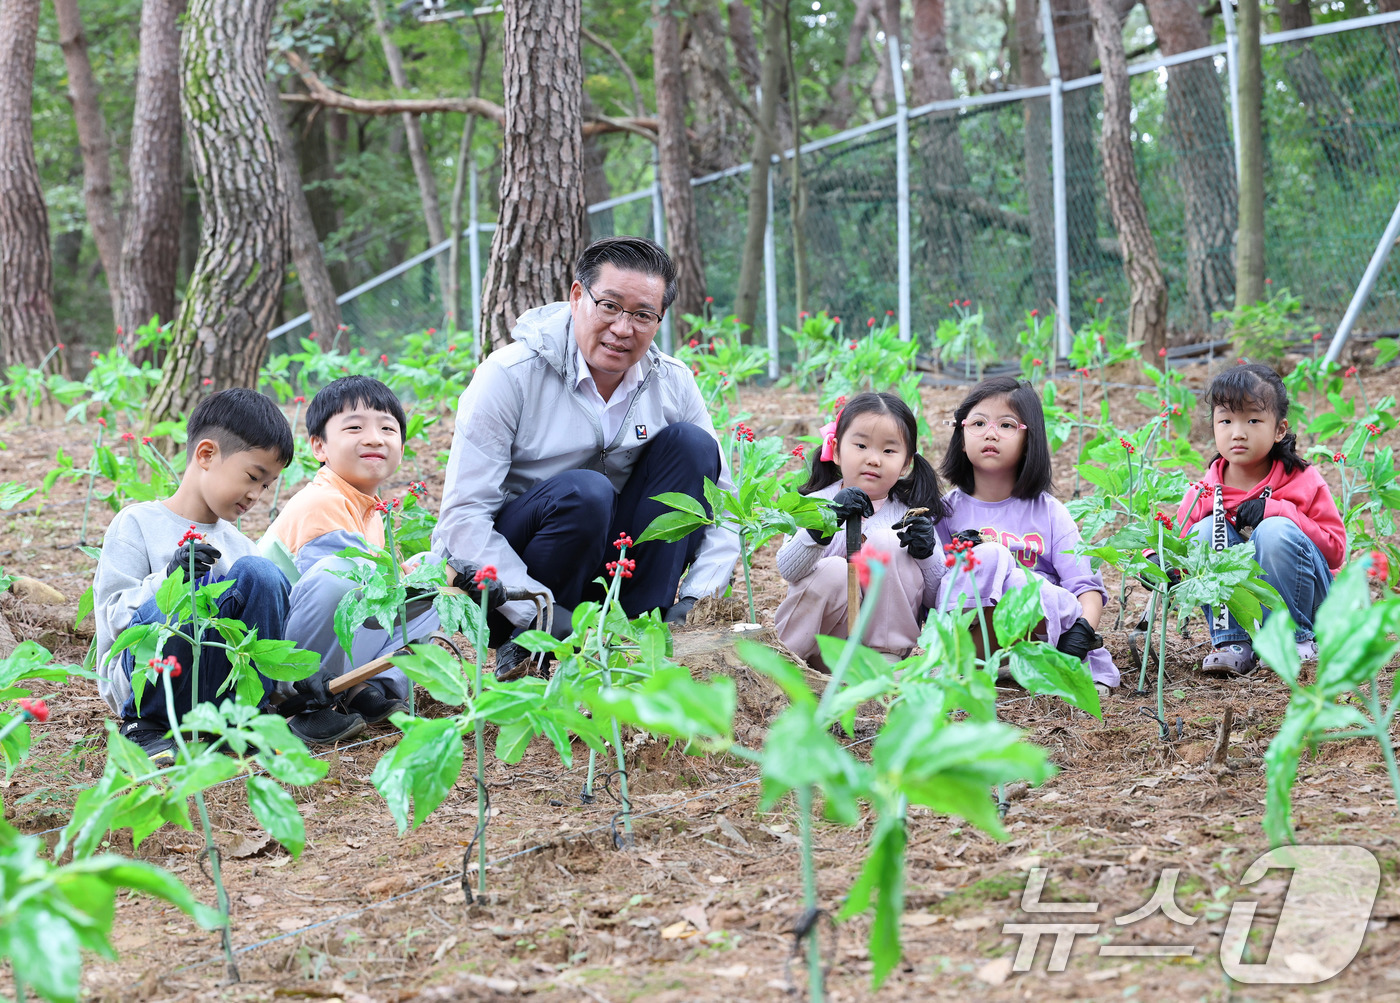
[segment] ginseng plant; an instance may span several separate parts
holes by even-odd
[[[108,721],[108,770],[102,782],[80,796],[65,834],[74,833],[76,849],[89,851],[105,829],[131,826],[135,843],[168,820],[190,827],[185,801],[192,794],[198,811],[223,924],[222,939],[230,979],[236,980],[228,902],[203,792],[206,787],[244,772],[249,764],[213,753],[221,742],[193,753],[182,732],[224,735],[232,728],[237,736],[226,743],[241,756],[255,736],[272,737],[267,746],[278,765],[289,764],[285,774],[301,778],[287,782],[308,783],[324,774],[325,764],[305,767],[310,758],[279,715],[259,715],[256,709],[264,699],[264,679],[295,681],[317,672],[321,660],[315,653],[298,650],[292,640],[259,638],[239,620],[222,616],[216,600],[234,584],[231,579],[200,585],[195,572],[195,553],[191,547],[185,576],[168,575],[154,597],[164,621],[128,627],[116,638],[110,657],[116,658],[129,649],[135,668],[131,676],[134,704],[141,707],[146,685],[159,680],[164,691],[167,715],[178,750],[176,766],[156,771],[141,748],[117,735],[114,723]],[[296,854],[304,842],[304,826],[293,801],[274,782],[248,773],[248,803],[266,830]],[[205,647],[224,649],[232,667],[215,695],[231,691],[234,697],[218,707],[200,701],[200,657]],[[191,646],[190,683],[192,709],[181,719],[175,709],[171,679],[185,670],[173,656],[161,656],[166,641],[180,637]],[[178,544],[204,539],[192,525]],[[131,787],[140,787],[134,805],[119,797]],[[86,843],[75,840],[81,831],[89,833]],[[274,776],[280,775],[265,761],[260,764]],[[169,778],[152,787],[148,781]],[[105,823],[93,830],[96,818]]]

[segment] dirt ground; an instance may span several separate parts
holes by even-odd
[[[488,896],[468,905],[457,880],[477,812],[471,748],[458,786],[422,827],[401,837],[368,776],[398,732],[380,725],[369,739],[334,751],[329,779],[294,792],[306,821],[308,844],[297,862],[261,835],[238,783],[212,789],[208,797],[225,863],[241,982],[227,985],[217,937],[142,895],[119,898],[114,936],[119,960],[89,959],[84,982],[90,998],[108,1000],[305,1000],[384,1001],[530,998],[543,1001],[730,1001],[786,998],[806,985],[790,931],[801,902],[797,819],[790,799],[760,813],[755,769],[728,757],[692,758],[635,737],[630,743],[636,846],[614,850],[609,824],[619,807],[604,794],[592,805],[580,803],[586,752],[567,771],[547,745],[537,742],[518,766],[489,763]],[[910,811],[904,962],[879,993],[881,999],[1400,999],[1400,858],[1395,807],[1375,746],[1334,743],[1303,764],[1295,797],[1299,841],[1364,845],[1380,859],[1383,881],[1359,957],[1341,974],[1316,986],[1248,986],[1227,979],[1217,958],[1229,904],[1238,897],[1260,899],[1254,960],[1262,960],[1286,890],[1287,871],[1244,889],[1237,879],[1267,847],[1260,825],[1266,791],[1261,758],[1284,712],[1288,690],[1267,672],[1247,682],[1210,680],[1196,673],[1206,634],[1197,622],[1186,636],[1172,635],[1165,704],[1181,739],[1164,743],[1130,672],[1125,633],[1108,638],[1126,678],[1098,721],[1052,700],[1004,690],[1000,715],[1048,749],[1060,773],[1036,790],[1012,789],[1005,844],[921,808]],[[26,501],[0,523],[0,564],[55,586],[69,601],[56,607],[0,596],[0,609],[17,638],[38,638],[68,660],[81,659],[89,627],[71,628],[77,597],[90,581],[92,561],[75,548],[82,512],[81,485],[60,485],[44,505]],[[87,686],[61,689],[51,721],[35,728],[34,758],[0,786],[10,823],[52,841],[77,793],[102,773],[105,707]],[[1046,920],[1020,909],[1030,867],[1050,869],[1040,901],[1098,905],[1063,918],[1098,926],[1075,939],[1065,971],[1047,971],[1048,937],[1028,973],[1010,972],[1019,940],[1003,923]],[[84,463],[91,447],[85,427],[55,426],[1,429],[0,479],[37,484],[60,446]],[[681,631],[677,648],[703,652],[696,663],[735,675],[741,692],[740,736],[757,733],[779,704],[770,687],[721,653],[726,626]],[[821,927],[832,1000],[869,998],[868,917]],[[869,831],[868,821],[852,830],[820,823],[816,835],[821,903],[835,913],[854,878]],[[759,434],[812,435],[819,423],[812,394],[745,389],[742,404]],[[136,855],[172,869],[211,905],[215,894],[197,859],[200,836],[168,825],[143,843]],[[1113,921],[1147,902],[1165,868],[1179,869],[1175,899],[1195,922],[1187,926],[1156,915],[1124,929]],[[761,618],[768,625],[783,593],[770,547],[758,555],[754,585]],[[1105,944],[1170,944],[1193,947],[1191,957],[1100,957]],[[924,405],[934,429],[966,390],[926,387]],[[1125,424],[1149,417],[1129,388],[1111,390],[1115,415]],[[1223,769],[1208,762],[1227,705],[1236,719]],[[1396,369],[1367,377],[1370,397],[1397,390]],[[1074,474],[1066,456],[1057,466],[1059,497],[1069,498]],[[852,741],[862,753],[879,722],[859,720]],[[268,522],[266,504],[244,520],[255,538]],[[94,509],[89,539],[98,540],[112,513]],[[1117,580],[1111,580],[1106,626],[1117,614]],[[1142,607],[1142,593],[1129,590],[1129,623]],[[439,469],[428,475],[430,499],[440,495]],[[128,835],[119,835],[112,848],[131,853]],[[943,444],[923,448],[937,462]]]

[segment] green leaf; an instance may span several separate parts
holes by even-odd
[[[612,716],[651,733],[683,739],[731,739],[737,697],[734,680],[718,673],[707,683],[695,682],[687,668],[677,666],[659,670],[638,685],[608,688],[587,696],[586,701],[597,717]]]
[[[1025,637],[1045,618],[1040,596],[1041,577],[1028,573],[1026,584],[1004,594],[993,610],[993,624],[995,635],[1000,645],[1005,646]]]
[[[702,520],[709,521],[702,502],[686,494],[678,492],[667,492],[650,499],[659,502],[679,511],[688,513]]]
[[[1278,732],[1271,741],[1265,754],[1266,776],[1266,809],[1263,820],[1263,827],[1272,847],[1294,842],[1294,836],[1291,818],[1291,791],[1295,781],[1302,750],[1318,710],[1318,704],[1305,696],[1297,695],[1291,701]]]
[[[329,764],[323,760],[314,758],[301,740],[291,733],[287,719],[277,714],[262,714],[250,721],[248,727],[255,735],[261,750],[257,760],[271,776],[285,784],[307,786],[321,780],[329,770]]]
[[[462,665],[456,657],[435,644],[413,644],[409,646],[412,655],[396,656],[392,659],[393,664],[402,669],[411,680],[423,686],[435,700],[454,706],[462,706],[470,703],[470,692],[463,676]]]
[[[272,639],[255,639],[247,644],[246,649],[259,673],[268,678],[281,681],[295,681],[310,677],[320,669],[321,657],[317,652],[303,650],[297,647],[295,641]]]
[[[28,724],[21,724],[0,740],[0,748],[5,760],[5,774],[7,779],[27,756],[31,743],[31,732]],[[0,719],[0,729],[8,724],[16,715],[2,715]]]
[[[535,730],[528,718],[523,719],[500,726],[494,751],[497,758],[508,764],[519,763],[535,734]]]
[[[801,786],[818,786],[825,796],[825,815],[845,825],[855,825],[859,817],[857,798],[868,795],[872,778],[869,767],[855,759],[814,717],[815,705],[794,705],[780,715],[771,726],[761,754],[763,805],[764,810],[789,791]]]
[[[461,772],[464,758],[462,742],[455,719],[422,719],[396,713],[391,720],[403,731],[403,737],[398,744],[381,758],[371,776],[371,781],[384,798],[397,824],[401,836],[410,826],[410,801],[412,805],[411,826],[415,827],[441,803]]]
[[[736,651],[741,659],[751,667],[772,679],[782,689],[794,706],[809,706],[815,709],[818,699],[812,692],[801,669],[768,647],[751,641],[741,640],[736,645]]]
[[[1285,680],[1291,688],[1296,690],[1300,661],[1295,640],[1296,625],[1288,609],[1284,608],[1272,613],[1252,639],[1254,650],[1262,661]]]
[[[636,541],[637,545],[653,540],[660,540],[666,542],[674,542],[682,539],[699,529],[712,523],[710,519],[697,517],[691,513],[681,512],[668,512],[657,516]]]
[[[1014,678],[1030,693],[1052,695],[1096,717],[1102,717],[1099,697],[1086,661],[1059,651],[1049,644],[1041,642],[1021,642],[1008,649],[1009,668]]]
[[[277,782],[264,776],[250,775],[247,781],[247,794],[249,807],[264,829],[286,849],[294,859],[300,856],[306,839],[304,822],[295,802]]]
[[[869,933],[868,946],[872,963],[872,988],[878,989],[901,959],[900,928],[904,905],[905,875],[905,857],[907,834],[905,819],[891,806],[882,806],[866,859],[838,919],[847,919],[869,909],[874,898],[876,913]]]

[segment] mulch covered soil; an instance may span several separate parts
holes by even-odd
[[[538,741],[518,766],[487,764],[491,811],[487,898],[469,905],[456,878],[477,817],[472,751],[456,788],[422,827],[401,837],[368,776],[398,732],[382,725],[368,739],[332,752],[329,779],[296,791],[309,841],[296,862],[260,832],[237,782],[208,792],[230,896],[241,982],[227,985],[217,937],[142,895],[119,898],[114,937],[118,961],[91,959],[84,980],[91,998],[116,1000],[275,999],[374,1001],[497,999],[649,1001],[780,999],[806,984],[790,930],[801,907],[798,824],[790,798],[760,812],[755,769],[727,757],[692,758],[638,735],[628,739],[635,823],[633,848],[614,849],[615,802],[603,791],[593,805],[580,803],[587,750],[567,770],[548,746]],[[1037,789],[1011,788],[1004,844],[922,808],[910,810],[904,963],[879,994],[883,999],[1400,999],[1400,902],[1395,805],[1375,745],[1335,742],[1304,763],[1295,796],[1299,842],[1359,844],[1381,861],[1383,883],[1360,955],[1340,976],[1316,986],[1241,986],[1225,978],[1217,957],[1229,903],[1240,896],[1260,899],[1252,942],[1266,950],[1286,889],[1287,871],[1244,889],[1237,879],[1263,850],[1264,752],[1284,712],[1288,691],[1271,673],[1245,682],[1208,680],[1195,671],[1206,648],[1204,626],[1194,622],[1184,637],[1173,630],[1165,691],[1173,741],[1164,743],[1126,664],[1127,634],[1109,634],[1126,680],[1097,721],[1050,699],[1004,690],[1000,714],[1048,750],[1061,772]],[[90,627],[71,624],[93,564],[75,548],[82,511],[81,486],[60,485],[41,509],[32,499],[0,522],[0,563],[62,591],[65,606],[1,597],[0,610],[17,638],[39,638],[65,659],[81,659]],[[2,785],[10,823],[53,841],[77,793],[102,773],[106,708],[87,686],[61,689],[50,723],[35,727],[34,758]],[[728,653],[729,615],[722,605],[676,636],[687,665],[735,675],[740,693],[739,739],[755,743],[783,698]],[[1011,973],[1019,937],[1002,933],[1003,923],[1047,920],[1020,910],[1030,867],[1050,869],[1041,902],[1097,903],[1097,909],[1053,918],[1099,925],[1075,940],[1065,971],[1047,972],[1051,937],[1042,941],[1031,972]],[[0,479],[38,483],[59,446],[86,461],[86,428],[9,427]],[[821,927],[831,999],[870,997],[867,917]],[[820,823],[815,832],[822,903],[835,912],[854,879],[871,825],[850,829]],[[745,389],[743,404],[759,434],[815,434],[814,395]],[[172,870],[212,905],[215,891],[201,868],[199,834],[166,826],[134,852]],[[1148,901],[1164,868],[1179,869],[1175,899],[1196,922],[1186,927],[1157,914],[1125,928],[1113,921]],[[768,625],[783,594],[770,545],[758,557],[754,584],[761,619]],[[1099,957],[1104,944],[1190,946],[1189,958]],[[960,388],[927,388],[924,401],[934,427],[963,394]],[[1119,422],[1148,419],[1131,389],[1111,390]],[[849,741],[865,754],[879,721],[859,718]],[[1228,706],[1235,714],[1228,746],[1216,751],[1219,723]],[[1394,370],[1370,377],[1373,396],[1396,389]],[[1066,456],[1057,471],[1060,497],[1069,498],[1074,477]],[[265,504],[244,522],[255,537],[268,521]],[[89,537],[98,540],[111,512],[94,510]],[[1142,610],[1141,590],[1129,590],[1128,623]],[[1117,580],[1111,580],[1106,626],[1117,616]],[[441,470],[426,472],[432,499],[440,494]],[[131,854],[129,834],[118,834],[111,848]],[[420,710],[437,710],[420,690]]]

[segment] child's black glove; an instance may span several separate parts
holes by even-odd
[[[1182,576],[1181,569],[1169,566],[1165,571],[1170,587],[1174,587],[1180,583]],[[1154,553],[1144,555],[1147,560],[1160,568],[1163,567],[1159,554]],[[1145,578],[1140,576],[1139,581],[1148,588],[1155,588],[1157,584]]]
[[[966,529],[959,532],[952,537],[953,541],[967,543],[974,545],[979,545],[984,542],[983,534],[979,530]]]
[[[167,575],[174,575],[178,571],[183,577],[187,577],[191,562],[191,553],[193,553],[193,572],[196,581],[204,577],[221,557],[221,552],[210,544],[200,541],[190,540],[177,549],[166,568]]]
[[[1081,660],[1085,658],[1090,651],[1102,647],[1102,639],[1082,616],[1069,629],[1062,633],[1056,646],[1059,651]]]
[[[1254,498],[1242,502],[1237,509],[1235,524],[1237,530],[1256,527],[1263,520],[1266,501],[1264,498]]]
[[[852,517],[870,518],[875,514],[872,501],[864,491],[855,487],[847,487],[838,491],[830,503],[830,510],[836,518],[838,526],[843,525]],[[832,535],[821,536],[818,529],[808,529],[809,535],[816,541],[823,544],[831,541]]]
[[[906,519],[897,534],[900,545],[904,547],[909,555],[916,560],[923,560],[932,556],[936,545],[936,536],[932,520],[928,516],[918,515]]]

